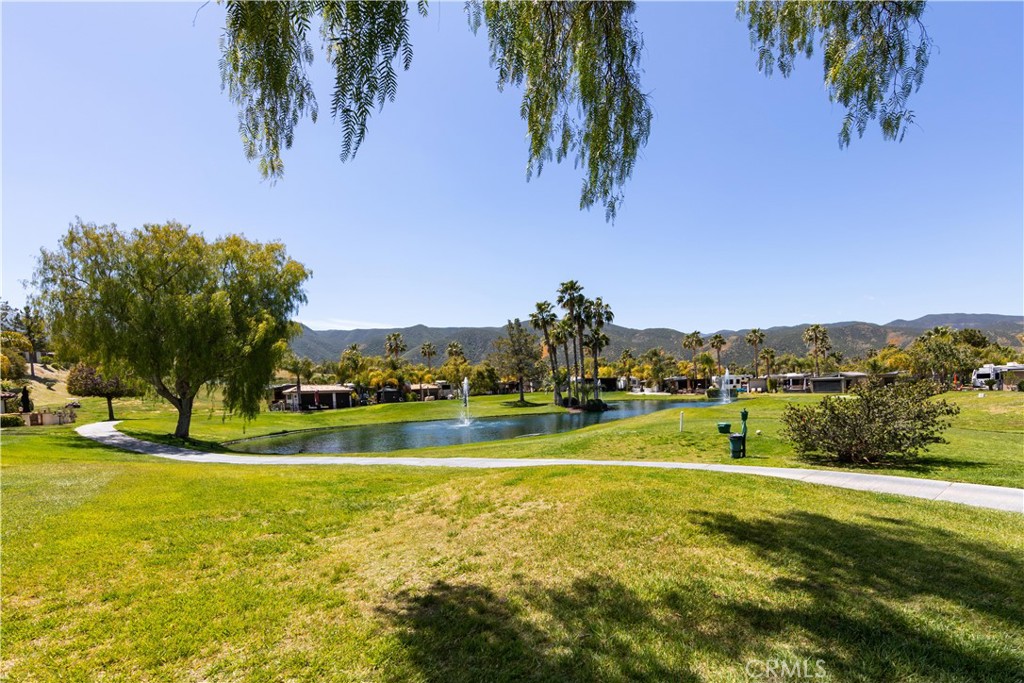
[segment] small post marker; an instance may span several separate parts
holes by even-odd
[[[681,434],[683,430],[684,420],[684,415],[683,411],[680,411],[679,418],[679,431]]]

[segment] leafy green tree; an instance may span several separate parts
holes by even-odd
[[[633,2],[500,2],[496,0],[471,0],[465,4],[470,28],[475,32],[485,25],[499,91],[509,86],[522,92],[520,111],[529,135],[527,177],[542,171],[545,161],[571,158],[583,174],[580,208],[601,204],[612,221],[622,200],[622,189],[650,135],[652,111],[641,81],[642,36],[633,18]],[[409,12],[407,2],[298,1],[262,3],[228,0],[220,63],[223,86],[239,110],[239,129],[247,159],[258,159],[263,177],[279,178],[283,173],[282,151],[292,145],[297,124],[307,116],[315,122],[320,111],[307,70],[315,57],[309,34],[317,23],[334,80],[330,113],[342,126],[341,158],[353,157],[366,136],[368,118],[397,97],[398,70],[409,70],[414,55],[409,36]],[[761,72],[791,74],[797,54],[810,55],[819,40],[824,51],[824,81],[829,98],[847,110],[839,136],[842,147],[848,145],[854,128],[862,136],[870,120],[878,119],[885,139],[901,139],[914,117],[906,102],[922,82],[931,44],[921,19],[925,2],[842,2],[838,0],[798,3],[775,1],[739,2],[737,15],[745,17]],[[426,1],[417,2],[419,14],[427,16]]]
[[[745,343],[753,347],[754,352],[753,367],[753,372],[754,376],[759,376],[758,371],[758,352],[760,345],[764,343],[766,336],[763,330],[759,328],[754,328],[749,331],[745,337]]]
[[[26,363],[21,353],[31,350],[31,343],[24,335],[11,329],[3,329],[0,333],[0,349],[2,353],[0,357],[0,378],[7,380],[19,380],[24,377]]]
[[[687,375],[687,390],[692,392],[691,375],[695,372],[696,366],[696,357],[697,351],[701,349],[704,345],[704,341],[699,331],[695,331],[687,334],[683,337],[682,343],[682,347],[691,351],[691,359],[690,363],[691,373]]]
[[[498,384],[500,380],[497,370],[489,363],[484,362],[471,367],[468,375],[470,382],[470,390],[472,395],[479,395],[495,393],[498,389]]]
[[[671,370],[674,360],[672,357],[661,348],[652,348],[645,352],[640,356],[640,360],[645,366],[647,377],[648,386],[656,389],[660,387],[661,383]]]
[[[541,355],[537,338],[525,329],[518,318],[513,321],[509,320],[506,326],[507,337],[495,340],[495,359],[498,371],[505,375],[516,377],[519,387],[519,403],[525,403],[524,388],[524,378],[532,377],[535,373],[538,364],[541,360]]]
[[[990,346],[992,343],[984,333],[977,329],[971,328],[966,328],[952,332],[953,337],[956,342],[979,349],[984,349]]]
[[[22,334],[29,343],[30,361],[30,376],[35,377],[34,365],[36,355],[45,348],[47,341],[47,328],[45,318],[37,305],[29,303],[20,310],[14,313],[12,320],[12,329]]]
[[[530,314],[530,323],[533,328],[541,332],[547,352],[551,368],[551,375],[554,388],[553,400],[555,405],[562,406],[562,400],[559,383],[559,377],[557,359],[557,347],[553,346],[551,333],[558,320],[551,303],[547,301],[542,301],[535,304],[535,311]]]
[[[901,460],[915,457],[934,443],[944,443],[939,434],[951,425],[949,419],[959,413],[959,407],[940,399],[929,399],[938,389],[932,382],[900,382],[890,386],[873,379],[854,386],[851,390],[852,397],[829,396],[816,405],[786,405],[783,414],[783,436],[792,441],[799,453],[825,453],[842,462],[876,463],[882,460]]]
[[[722,334],[716,333],[709,340],[708,344],[716,353],[717,366],[719,374],[722,374],[721,353],[722,349],[727,345],[727,341]]]
[[[67,379],[67,390],[70,395],[85,397],[101,397],[106,399],[108,410],[108,421],[115,421],[112,399],[128,396],[137,396],[143,393],[137,383],[123,380],[120,376],[104,376],[95,368],[79,363],[69,371]]]
[[[225,409],[251,419],[256,416],[273,373],[295,328],[288,320],[305,298],[302,286],[310,274],[305,267],[289,258],[282,243],[255,243],[233,234],[210,243],[181,224],[146,225],[125,235],[112,226],[98,226],[77,221],[52,252],[43,248],[34,279],[57,348],[72,349],[85,361],[141,379],[178,410],[175,437],[188,438],[194,399],[203,386],[213,383],[223,385]]]
[[[802,337],[804,343],[812,354],[814,362],[814,372],[815,376],[820,376],[820,367],[819,358],[831,350],[831,344],[828,331],[825,327],[819,324],[812,324],[804,330]]]
[[[947,327],[937,327],[923,333],[910,346],[907,351],[910,357],[914,374],[921,377],[930,376],[948,385],[954,377],[958,373],[961,378],[970,377],[970,372],[980,364],[979,348],[958,341],[956,332]]]

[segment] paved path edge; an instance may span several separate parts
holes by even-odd
[[[453,458],[337,456],[270,456],[209,453],[145,441],[123,434],[115,428],[119,421],[92,423],[75,428],[78,434],[101,444],[133,452],[184,462],[250,465],[377,465],[468,468],[510,468],[556,466],[592,466],[698,470],[753,475],[795,480],[820,485],[950,502],[976,507],[1024,513],[1024,489],[907,477],[812,469],[654,461],[640,461],[522,458]]]

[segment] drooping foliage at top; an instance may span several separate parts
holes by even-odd
[[[464,3],[471,30],[485,25],[499,90],[511,86],[522,90],[520,110],[529,135],[527,178],[540,173],[547,161],[571,158],[583,174],[580,208],[603,205],[607,220],[613,220],[623,197],[623,189],[650,134],[652,114],[648,96],[641,87],[642,35],[634,20],[634,2],[571,2],[470,0]],[[291,147],[297,125],[306,115],[315,121],[319,112],[308,70],[314,59],[311,33],[317,31],[335,77],[330,112],[342,127],[341,159],[354,157],[365,138],[369,117],[396,97],[398,69],[408,70],[412,62],[408,3],[396,1],[293,0],[278,2],[228,1],[220,62],[223,86],[239,109],[239,128],[248,159],[258,159],[262,175],[275,180],[283,175],[282,150]],[[824,79],[830,99],[847,109],[839,136],[842,147],[849,144],[853,130],[862,136],[871,120],[878,119],[885,139],[902,139],[914,115],[907,105],[910,94],[921,86],[931,44],[921,20],[925,2],[765,1],[739,2],[738,15],[746,19],[761,71],[791,74],[797,55],[811,55],[817,42],[824,53]],[[418,12],[425,17],[428,4],[418,1]]]
[[[600,2],[530,3],[468,2],[469,23],[475,30],[486,20],[499,89],[509,85],[524,87],[521,109],[530,137],[528,175],[541,172],[545,161],[573,156],[584,172],[581,207],[602,203],[611,219],[622,197],[621,190],[650,131],[651,110],[640,87],[639,64],[642,41],[632,19],[633,4]],[[306,115],[315,121],[319,110],[307,70],[314,58],[309,36],[316,20],[327,57],[336,75],[330,110],[342,127],[341,159],[353,157],[364,140],[371,113],[396,97],[398,65],[408,70],[412,59],[407,2],[326,1],[255,3],[229,0],[220,63],[224,87],[239,109],[239,128],[248,159],[258,159],[262,175],[274,179],[283,175],[282,150],[292,146],[296,126]],[[419,13],[426,15],[426,2],[418,3]]]
[[[648,140],[652,115],[647,96],[640,87],[640,61],[643,44],[641,35],[633,19],[633,2],[504,2],[491,0],[469,3],[470,23],[475,31],[486,20],[491,52],[491,64],[497,69],[499,90],[508,85],[522,86],[521,116],[527,123],[529,138],[528,176],[542,171],[545,162],[553,158],[559,162],[571,155],[584,175],[580,204],[585,209],[599,202],[604,205],[607,219],[613,219],[622,197],[621,189],[632,172],[638,152]]]
[[[394,99],[397,92],[396,62],[408,70],[412,57],[406,2],[343,1],[289,2],[253,2],[230,0],[227,4],[226,26],[221,45],[221,69],[223,85],[239,108],[239,128],[248,159],[258,159],[263,177],[276,178],[283,174],[281,150],[292,146],[295,127],[306,114],[315,122],[319,111],[307,70],[315,55],[308,39],[314,21],[318,21],[326,56],[336,75],[330,113],[340,122],[343,133],[341,157],[343,161],[355,155],[364,139],[371,111]],[[421,0],[418,11],[425,16],[427,4]]]
[[[841,104],[847,110],[838,136],[841,148],[848,146],[854,129],[861,138],[871,120],[878,119],[884,139],[901,141],[915,114],[907,105],[911,94],[920,88],[929,59],[931,42],[921,18],[926,5],[923,0],[907,2],[853,2],[840,0],[797,2],[765,0],[739,3],[738,14],[747,17],[751,40],[758,52],[758,69],[770,76],[776,67],[785,78],[793,71],[797,55],[812,56],[815,43],[819,43],[823,54],[824,80],[830,100]]]

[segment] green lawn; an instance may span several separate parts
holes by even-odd
[[[1024,668],[1024,515],[791,482],[705,472],[554,468],[487,471],[398,468],[230,466],[178,463],[101,448],[63,427],[3,430],[0,469],[2,526],[0,670],[6,680],[620,681],[744,681],[763,671],[767,659],[808,666],[826,681],[1021,681]],[[675,411],[557,436],[440,451],[449,455],[572,455],[580,457],[727,458],[713,422],[739,411],[736,405],[703,413],[689,408],[682,437]],[[981,437],[1021,444],[1020,405],[1015,396],[980,399],[965,394],[957,438],[980,450]],[[759,396],[744,402],[762,441],[750,441],[758,464],[795,464],[768,428],[782,401]],[[170,417],[158,404],[126,402],[132,428],[166,432]],[[348,420],[427,415],[441,407],[422,404],[337,413]],[[204,416],[196,422],[197,437],[223,441],[241,431],[240,423]],[[1010,469],[1009,458],[953,469],[958,472]],[[323,416],[273,416],[303,427]],[[473,402],[481,411],[505,409],[494,399]],[[104,416],[91,401],[81,410],[85,418]],[[701,456],[701,443],[722,451]]]
[[[662,460],[789,467],[838,467],[826,460],[800,457],[780,435],[782,410],[788,402],[812,403],[821,400],[817,395],[781,395],[747,397],[726,406],[684,409],[684,432],[679,434],[679,410],[670,410],[628,420],[608,423],[567,434],[445,448],[414,451],[418,455],[474,457],[553,457],[603,459]],[[856,468],[862,471],[1016,487],[1024,487],[1024,395],[1018,392],[988,393],[982,399],[972,392],[944,395],[963,409],[946,435],[949,443],[934,446],[929,453],[908,464]],[[263,413],[254,422],[224,416],[216,400],[206,400],[197,410],[192,429],[195,445],[211,450],[229,450],[228,441],[278,432],[348,425],[456,418],[461,405],[457,401],[421,402],[375,406],[307,414]],[[167,435],[174,430],[175,412],[159,402],[126,401],[128,419],[118,427],[127,433],[144,439],[173,442]],[[550,394],[531,394],[526,397],[535,406],[528,408],[511,407],[512,396],[472,397],[471,408],[474,417],[561,411],[550,403]],[[737,461],[730,458],[727,438],[717,432],[716,422],[727,421],[738,431],[740,408],[749,410],[748,459]],[[626,394],[610,394],[608,400],[629,400]],[[91,419],[105,419],[105,412],[91,413]],[[676,400],[680,397],[653,397],[659,400]]]

